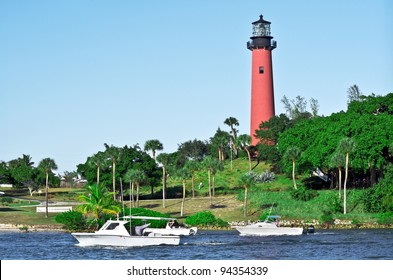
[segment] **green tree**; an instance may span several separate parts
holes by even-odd
[[[238,131],[235,127],[239,126],[239,123],[237,119],[233,117],[229,117],[225,119],[224,124],[228,125],[229,126],[231,130],[231,134],[233,142],[233,146],[231,147],[236,157],[237,157],[237,145],[236,147],[237,139],[237,135]]]
[[[344,192],[343,196],[344,200],[344,214],[348,213],[347,212],[346,193],[347,182],[348,176],[349,158],[349,154],[353,152],[355,148],[355,143],[352,138],[346,137],[342,139],[339,144],[339,148],[345,155],[345,171],[344,188],[343,192]]]
[[[163,208],[167,207],[166,206],[166,200],[165,202],[167,183],[167,168],[170,162],[170,155],[166,153],[160,153],[157,157],[157,161],[162,164],[162,190]]]
[[[249,148],[251,144],[251,136],[247,134],[241,134],[243,135],[239,135],[237,139],[237,146],[240,148],[245,150],[247,154],[248,158],[249,166],[249,171],[253,170],[252,169],[251,162],[251,157],[250,148]]]
[[[211,181],[211,169],[213,164],[214,159],[210,156],[206,156],[202,162],[202,164],[205,168],[207,170],[208,176],[208,182],[209,192],[210,202],[212,206],[212,198]]]
[[[239,184],[244,187],[244,201],[243,205],[244,213],[244,217],[248,216],[247,215],[248,194],[249,187],[250,188],[255,185],[255,180],[256,174],[251,171],[250,171],[241,176],[239,180]]]
[[[94,222],[97,228],[105,222],[105,215],[109,215],[114,216],[121,212],[121,208],[116,202],[113,198],[113,193],[107,191],[105,187],[101,185],[89,185],[85,187],[87,192],[79,197],[84,204],[79,206],[80,210],[86,215],[90,213],[92,214]]]
[[[199,170],[201,165],[198,161],[194,160],[190,160],[186,162],[185,166],[190,173],[191,173],[192,195],[193,199],[195,196],[195,172]]]
[[[112,164],[112,177],[113,195],[115,201],[116,199],[116,161],[119,156],[120,156],[120,149],[112,145],[110,147],[108,144],[104,143],[105,149],[106,147],[105,153],[110,157]]]
[[[63,176],[65,182],[65,186],[68,187],[74,187],[76,185],[76,181],[75,180],[78,176],[77,172],[75,171],[64,171]]]
[[[218,171],[222,171],[224,168],[222,163],[216,159],[213,158],[211,163],[210,167],[212,178],[212,197],[215,197],[215,178],[216,174]]]
[[[146,180],[146,176],[144,172],[142,170],[136,169],[132,169],[127,172],[126,179],[128,181],[133,183],[131,184],[135,184],[137,189],[136,192],[136,200],[135,204],[136,208],[139,208],[139,203],[140,187],[141,183],[142,183]],[[131,194],[133,198],[133,190]]]
[[[354,85],[353,85],[347,90],[348,104],[349,104],[354,101],[360,101],[361,99],[362,93],[359,87],[355,84]]]
[[[183,167],[186,162],[186,161],[191,159],[200,162],[203,160],[206,155],[208,155],[208,151],[209,145],[204,141],[195,139],[193,140],[187,141],[178,145],[178,157],[179,167]]]
[[[152,157],[155,161],[156,159],[156,151],[160,151],[163,150],[163,145],[159,140],[155,139],[150,139],[152,140],[148,140],[145,142],[144,149],[146,151],[152,151]]]
[[[107,158],[104,152],[100,151],[99,151],[87,160],[89,164],[96,167],[97,169],[97,173],[96,178],[97,176],[96,182],[98,186],[100,182],[100,175],[101,167],[104,163],[104,166],[107,159]]]
[[[180,216],[183,216],[184,214],[184,210],[186,194],[186,180],[191,177],[191,174],[189,169],[186,166],[182,168],[177,170],[176,175],[177,177],[181,178],[183,187],[182,201],[181,205]]]
[[[45,217],[48,218],[48,198],[49,184],[48,179],[49,181],[49,173],[52,173],[52,170],[56,170],[59,168],[58,167],[53,159],[49,158],[45,158],[41,160],[38,166],[38,168],[44,171],[46,180],[45,181],[45,201],[46,201],[45,205],[46,205],[45,209],[46,209],[45,213]]]
[[[301,152],[299,148],[295,146],[293,146],[288,148],[284,156],[286,159],[291,161],[292,163],[292,177],[295,190],[296,189],[297,189],[296,179],[295,174],[295,170],[296,162],[299,158],[301,156]]]
[[[0,161],[0,183],[10,183],[12,179],[11,176],[9,168],[7,165],[7,163],[3,161]]]
[[[34,164],[30,155],[23,154],[20,158],[9,161],[8,166],[9,173],[14,182],[17,187],[27,187],[30,193],[30,196],[32,196],[34,191],[39,186],[34,181],[34,177],[36,173],[33,166]]]
[[[218,153],[218,159],[220,162],[224,162],[225,158],[225,150],[228,146],[229,145],[229,141],[231,137],[228,132],[223,131],[219,128],[218,128],[214,136],[210,138],[211,143],[214,150],[215,148]]]
[[[342,169],[345,164],[345,155],[338,150],[332,155],[330,166],[338,169],[338,181],[339,197],[341,200],[341,195],[342,177]]]

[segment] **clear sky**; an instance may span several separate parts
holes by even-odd
[[[252,32],[251,22],[258,20],[260,13],[271,23],[271,31],[278,46],[273,52],[273,60],[276,114],[284,112],[281,100],[285,94],[290,100],[299,95],[308,99],[315,98],[319,101],[320,113],[326,116],[346,109],[347,89],[356,83],[364,94],[385,95],[393,90],[393,1],[387,0],[278,1],[170,0],[165,1],[47,0],[0,0],[0,103],[1,121],[0,160],[9,161],[28,153],[36,164],[45,157],[53,158],[59,167],[58,172],[73,171],[91,155],[104,148],[104,143],[117,146],[140,144],[141,148],[148,139],[158,139],[164,144],[164,152],[170,153],[176,151],[179,144],[192,139],[206,140],[213,136],[218,127],[230,131],[223,123],[228,116],[239,119],[239,133],[249,133],[251,52],[245,46]]]

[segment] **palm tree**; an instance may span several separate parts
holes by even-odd
[[[88,159],[88,163],[89,165],[93,165],[97,167],[97,179],[96,181],[98,186],[100,182],[100,173],[102,164],[105,162],[106,158],[105,153],[101,151],[100,151]]]
[[[247,215],[247,207],[248,189],[253,186],[255,185],[255,174],[251,171],[249,172],[248,172],[242,176],[241,176],[239,180],[239,184],[245,188],[244,197],[244,206],[243,204],[244,212],[244,217],[248,216]]]
[[[237,143],[238,147],[244,149],[246,152],[248,157],[249,165],[249,170],[250,172],[252,168],[251,165],[251,154],[249,148],[249,147],[251,144],[251,136],[247,134],[241,134],[243,135],[239,135],[237,139]]]
[[[299,148],[295,146],[292,146],[288,148],[284,156],[287,159],[292,161],[292,176],[293,180],[294,188],[297,189],[297,187],[295,175],[295,164],[301,155],[301,152]]]
[[[339,151],[337,151],[332,155],[330,163],[331,167],[337,167],[338,169],[338,178],[339,198],[341,199],[342,173],[342,168],[345,164],[345,158],[343,153]]]
[[[144,149],[146,151],[152,151],[152,157],[155,161],[156,159],[156,151],[164,150],[163,149],[163,145],[160,141],[156,139],[151,139],[153,140],[148,140],[145,142]]]
[[[163,208],[167,207],[166,206],[165,202],[166,192],[167,167],[169,163],[170,159],[170,155],[166,153],[162,153],[157,156],[157,161],[162,164],[162,184],[163,184],[162,188],[163,204]]]
[[[228,125],[229,126],[231,130],[231,134],[233,139],[233,147],[232,147],[236,157],[237,155],[237,131],[238,133],[237,129],[234,128],[234,126],[239,126],[239,123],[237,119],[233,117],[228,117],[230,118],[225,119],[224,124]]]
[[[22,158],[19,159],[25,164],[25,165],[29,167],[33,167],[34,163],[33,161],[32,163],[32,157],[30,155],[26,155],[24,154],[23,153]]]
[[[347,212],[346,205],[346,188],[348,176],[349,157],[349,153],[351,153],[355,148],[355,142],[351,139],[352,138],[346,137],[340,140],[339,147],[342,152],[345,153],[345,171],[344,188],[343,193],[344,191],[344,196],[343,194],[344,200],[344,214],[348,213]]]
[[[217,172],[217,171],[221,171],[223,170],[223,166],[221,162],[216,159],[213,159],[211,164],[210,167],[211,172],[212,176],[212,197],[215,197],[215,176]]]
[[[218,159],[222,162],[224,161],[225,157],[224,151],[225,149],[228,145],[228,140],[230,137],[229,133],[221,130],[222,129],[218,128],[214,136],[210,138],[211,143],[216,149],[217,147],[218,155]]]
[[[208,173],[208,182],[209,192],[210,202],[212,206],[212,199],[211,182],[211,168],[213,164],[213,158],[210,156],[206,156],[202,162],[202,165],[207,169]]]
[[[186,162],[185,167],[189,170],[191,174],[192,188],[192,196],[194,199],[195,195],[195,172],[199,170],[200,166],[200,163],[198,161],[194,160],[190,160]]]
[[[138,169],[132,169],[128,171],[127,172],[126,176],[131,183],[132,181],[132,185],[135,184],[137,188],[136,192],[137,192],[136,196],[136,200],[135,205],[138,209],[139,205],[139,201],[140,185],[144,180],[145,182],[146,177],[145,173],[142,170]],[[133,198],[133,187],[131,194]]]
[[[54,160],[50,158],[45,158],[39,163],[38,168],[44,171],[46,175],[46,197],[45,195],[46,206],[45,217],[48,218],[48,194],[49,186],[48,182],[49,178],[49,172],[52,172],[52,170],[57,170],[58,168]]]
[[[102,224],[105,214],[111,215],[115,215],[121,212],[121,208],[117,205],[116,205],[111,192],[108,192],[104,186],[96,185],[88,185],[86,188],[87,192],[79,197],[85,204],[78,206],[85,215],[91,212],[92,214],[97,228]]]
[[[181,206],[180,216],[183,216],[184,214],[184,209],[186,193],[186,181],[191,175],[190,171],[185,165],[184,167],[178,170],[177,169],[176,175],[182,179],[183,191],[182,201]]]
[[[116,159],[119,157],[120,153],[120,152],[118,148],[112,145],[110,147],[109,145],[105,143],[104,145],[106,149],[105,153],[109,156],[112,162],[112,176],[113,192],[113,196],[115,201],[116,199],[116,181],[115,177],[116,173]]]

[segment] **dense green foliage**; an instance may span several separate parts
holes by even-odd
[[[113,193],[109,192],[103,185],[96,185],[95,184],[86,186],[86,192],[78,197],[84,203],[78,206],[78,207],[81,212],[86,215],[89,215],[93,218],[89,220],[89,225],[94,226],[98,228],[103,225],[108,218],[118,215],[121,211],[120,205],[113,198]]]
[[[372,188],[367,189],[363,195],[362,199],[366,211],[374,213],[382,212],[393,212],[393,165],[389,165],[385,173],[385,177],[382,179]]]
[[[42,162],[38,167],[34,167],[34,163],[32,160],[31,156],[23,154],[22,157],[9,161],[8,164],[4,162],[0,162],[0,183],[11,184],[17,188],[28,188],[31,194],[35,190],[37,190],[40,185],[46,185],[46,171],[48,171],[48,184],[51,186],[58,186],[60,182],[60,178],[57,177],[52,171],[52,169],[48,169],[42,168]]]
[[[300,186],[296,189],[291,190],[291,197],[295,199],[295,200],[308,201],[312,199],[317,196],[318,196],[318,192],[316,190],[310,189],[304,186]]]
[[[317,115],[317,105],[312,109],[312,113],[305,111],[304,99],[287,100],[286,107],[289,114],[272,117],[269,121],[261,123],[256,133],[260,141],[257,147],[249,146],[248,141],[242,141],[241,135],[237,136],[238,121],[234,118],[227,118],[224,123],[230,127],[230,133],[219,128],[209,140],[202,141],[197,139],[179,144],[176,153],[157,155],[158,164],[146,151],[151,151],[154,158],[155,152],[163,149],[163,145],[157,140],[149,140],[142,151],[138,145],[120,147],[104,144],[105,150],[98,152],[87,158],[86,162],[78,165],[77,173],[71,172],[67,173],[71,179],[76,176],[86,179],[89,185],[95,184],[111,191],[112,199],[91,201],[86,198],[84,203],[91,206],[90,213],[96,207],[103,210],[102,205],[120,207],[121,198],[129,198],[135,184],[139,198],[139,186],[142,198],[179,198],[184,196],[210,196],[212,200],[216,194],[238,193],[238,198],[244,201],[244,210],[247,215],[264,210],[266,205],[276,203],[279,210],[285,213],[290,209],[306,207],[317,201],[327,215],[334,215],[345,210],[372,213],[385,213],[381,220],[389,220],[389,213],[393,211],[393,170],[390,166],[393,162],[393,93],[383,96],[352,94],[347,111],[342,111],[325,117]],[[51,168],[35,168],[30,156],[24,155],[20,158],[6,162],[0,162],[0,183],[11,183],[18,189],[29,189],[31,196],[39,186],[44,186],[47,172],[50,187],[59,185],[60,177],[54,175]],[[263,167],[259,182],[249,182],[239,180],[245,173]],[[250,158],[250,153],[255,161],[248,161],[242,166],[232,168],[232,159]],[[282,174],[290,175],[292,172],[293,182],[283,180]],[[284,208],[277,196],[279,196],[289,203]],[[134,173],[144,174],[137,180],[130,175]],[[314,170],[322,171],[324,175],[315,176]],[[340,191],[324,193],[326,189],[337,189]],[[341,185],[344,178],[344,194],[342,199]],[[352,144],[345,149],[341,146],[344,142]],[[289,191],[295,187],[299,180],[299,190]],[[106,218],[105,209],[102,213],[101,219]],[[120,210],[112,209],[111,215]],[[276,178],[274,184],[269,182]]]
[[[393,141],[393,93],[383,97],[370,96],[364,97],[359,101],[354,101],[349,104],[348,111],[333,114],[327,117],[316,117],[299,121],[293,126],[280,133],[277,147],[279,153],[282,157],[290,146],[298,146],[304,155],[298,159],[298,164],[303,171],[310,171],[314,168],[319,167],[324,170],[329,170],[330,163],[332,155],[334,154],[341,139],[348,137],[352,138],[356,144],[356,148],[351,156],[350,165],[353,171],[364,174],[367,173],[371,180],[371,184],[376,181],[376,177],[392,159],[389,153],[389,148]],[[284,169],[288,172],[292,169],[289,161],[280,162]],[[362,181],[352,180],[352,185],[359,185]]]
[[[63,224],[65,229],[73,231],[78,230],[85,230],[87,227],[87,222],[85,217],[81,212],[73,210],[69,211],[57,214],[55,218],[56,222]]]
[[[120,193],[120,189],[119,182],[124,179],[127,172],[132,169],[143,170],[146,176],[146,180],[140,185],[145,186],[157,186],[160,182],[161,176],[161,172],[157,166],[153,158],[144,151],[142,151],[138,145],[131,147],[125,146],[121,148],[107,145],[105,151],[100,151],[93,155],[87,158],[86,162],[83,164],[79,164],[77,171],[91,184],[96,183],[99,175],[99,183],[108,186],[112,186],[113,182],[113,161],[115,158],[115,182],[116,186],[115,192]]]
[[[211,226],[224,227],[228,226],[228,223],[219,218],[215,217],[214,214],[213,215],[211,211],[202,211],[204,212],[199,212],[193,215],[186,218],[185,221],[186,224],[192,226]]]

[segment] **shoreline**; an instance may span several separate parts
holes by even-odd
[[[14,224],[0,224],[0,231],[2,232],[6,231],[7,232],[40,232],[51,231],[62,232],[66,232],[68,231],[62,227],[64,226],[60,225],[34,225]]]
[[[64,229],[62,225],[35,225],[13,224],[0,224],[0,232],[62,232],[70,232],[68,229]],[[357,229],[393,229],[393,225],[383,225],[375,223],[369,223],[365,224],[332,224],[314,225],[315,230],[326,230],[330,229],[334,230]],[[233,224],[227,227],[205,226],[198,226],[198,230],[233,230]],[[306,228],[311,224],[293,225],[291,226],[298,226]]]

